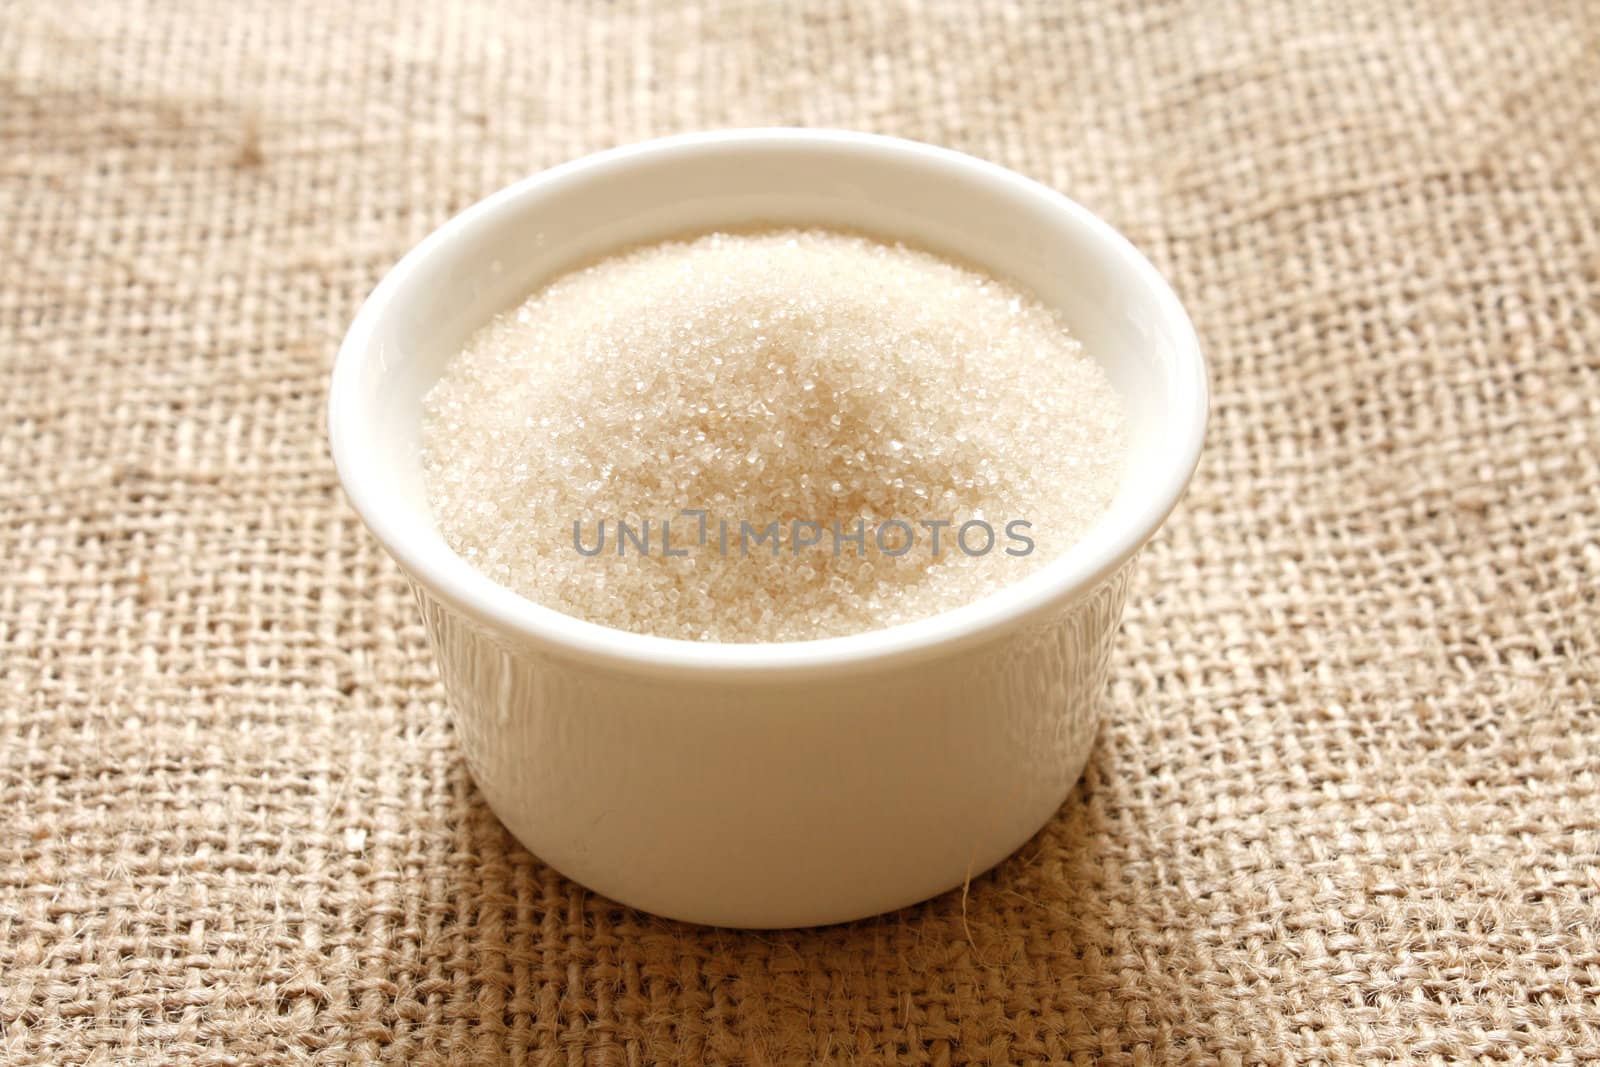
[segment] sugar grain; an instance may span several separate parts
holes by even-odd
[[[783,230],[706,236],[638,247],[560,277],[474,335],[424,401],[423,456],[429,502],[447,543],[490,577],[547,607],[635,632],[706,641],[787,641],[843,635],[921,618],[973,601],[1022,577],[1067,550],[1106,509],[1119,483],[1125,448],[1122,406],[1100,367],[1082,353],[1058,315],[1021,290],[928,253],[831,230]]]

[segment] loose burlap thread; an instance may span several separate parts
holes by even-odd
[[[1182,2],[676,4],[4,5],[0,21],[0,1057],[11,1063],[1089,1063],[1600,1062],[1600,21],[1592,4]],[[922,906],[840,928],[755,934],[692,928],[634,913],[565,881],[516,844],[485,808],[462,766],[439,685],[402,579],[341,498],[323,438],[325,383],[343,326],[384,268],[449,214],[513,179],[593,149],[682,130],[756,124],[834,125],[905,135],[977,153],[1058,187],[1111,220],[1154,258],[1190,306],[1212,365],[1216,400],[1208,453],[1185,505],[1143,557],[1106,698],[1108,719],[1083,782],[1041,834],[997,870]]]

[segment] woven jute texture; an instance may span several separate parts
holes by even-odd
[[[1090,1063],[1600,1062],[1600,12],[1592,3],[1178,2],[678,4],[3,4],[0,19],[0,1057],[12,1063]],[[340,495],[323,435],[326,383],[337,342],[363,295],[406,248],[458,209],[516,178],[594,149],[682,130],[760,124],[832,125],[911,136],[986,156],[1067,192],[1120,227],[1167,273],[1191,310],[1212,365],[1216,401],[1207,455],[1186,502],[1143,558],[1106,696],[1108,717],[1084,781],[1034,841],[965,891],[848,927],[755,934],[674,925],[610,903],[557,876],[504,832],[469,781],[406,585]]]

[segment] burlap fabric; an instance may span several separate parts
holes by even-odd
[[[1388,1059],[1600,1062],[1600,15],[1591,4],[1012,3],[648,4],[584,6],[0,6],[0,642],[0,1055],[10,1062],[922,1063],[1366,1063]],[[623,909],[560,878],[508,838],[467,779],[407,588],[341,497],[323,438],[325,383],[342,328],[383,269],[449,214],[512,179],[593,149],[690,128],[789,123],[856,127],[934,141],[989,157],[1067,191],[1123,228],[1169,275],[1193,312],[1215,372],[1210,449],[1186,504],[1144,559],[1109,690],[1109,719],[1083,784],[1033,843],[967,891],[850,927],[757,935],[689,928]]]

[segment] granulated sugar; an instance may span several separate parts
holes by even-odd
[[[1020,578],[1068,549],[1107,507],[1118,485],[1125,448],[1122,406],[1100,367],[1082,353],[1057,315],[1020,290],[923,252],[828,230],[709,235],[637,248],[560,278],[477,333],[425,399],[423,442],[428,497],[445,539],[463,557],[501,584],[558,611],[626,630],[712,642],[800,640],[853,633],[917,619],[976,600]]]

